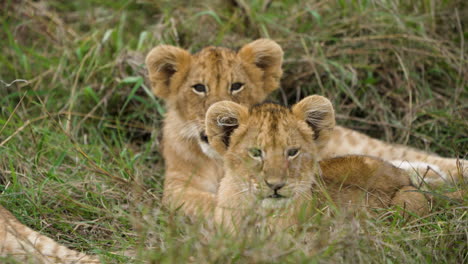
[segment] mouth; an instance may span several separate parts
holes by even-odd
[[[284,199],[289,197],[287,197],[282,195],[275,192],[275,193],[270,195],[264,198],[267,199]]]

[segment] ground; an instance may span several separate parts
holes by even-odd
[[[146,1],[105,0],[101,1],[40,1],[4,0],[0,13],[0,203],[11,210],[23,223],[75,249],[99,255],[108,263],[151,262],[206,262],[229,263],[235,262],[408,263],[434,262],[439,263],[468,263],[468,202],[435,204],[433,214],[425,218],[406,221],[397,215],[391,217],[384,213],[377,219],[352,220],[340,215],[329,217],[319,214],[301,231],[270,235],[245,232],[243,239],[233,238],[200,225],[165,209],[160,203],[165,166],[159,151],[158,138],[165,106],[150,93],[143,62],[145,54],[153,47],[161,43],[177,45],[194,52],[207,45],[219,45],[236,48],[259,37],[268,37],[277,41],[285,50],[284,76],[281,89],[270,98],[290,105],[306,95],[317,93],[329,97],[337,110],[337,122],[387,141],[409,145],[445,156],[466,158],[468,146],[468,74],[467,70],[468,6],[465,0],[365,1],[259,1]],[[125,253],[138,256],[137,260],[121,256]]]

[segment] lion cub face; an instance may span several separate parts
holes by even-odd
[[[281,68],[283,52],[280,46],[272,40],[260,39],[242,47],[238,52],[229,49],[217,47],[208,47],[193,55],[187,51],[177,47],[166,45],[157,46],[147,55],[146,62],[153,92],[158,97],[164,99],[170,111],[175,111],[185,124],[188,131],[180,133],[193,138],[201,137],[206,141],[206,137],[203,132],[205,114],[208,108],[214,103],[225,100],[232,101],[245,105],[251,105],[261,102],[270,92],[278,87],[282,72]]]
[[[215,104],[208,110],[206,118],[206,127],[209,144],[218,152],[223,155],[226,174],[225,178],[221,184],[218,196],[229,201],[256,200],[267,206],[276,206],[298,198],[307,198],[310,194],[310,188],[315,179],[320,150],[326,143],[335,124],[334,113],[331,103],[325,98],[320,96],[308,96],[290,109],[274,104],[263,104],[254,106],[249,109],[241,105],[231,102],[220,102]]]

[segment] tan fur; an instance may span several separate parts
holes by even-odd
[[[166,177],[164,185],[164,202],[172,208],[180,208],[185,214],[193,215],[198,211],[207,212],[212,208],[220,180],[223,176],[222,163],[216,152],[200,139],[200,135],[203,131],[203,125],[205,114],[209,106],[218,101],[227,100],[249,106],[262,102],[269,93],[277,89],[282,72],[281,67],[283,52],[280,46],[272,40],[260,39],[244,46],[237,52],[221,47],[207,47],[193,55],[181,48],[165,45],[160,45],[151,50],[146,59],[149,77],[154,94],[166,102],[167,108],[163,131],[163,154],[166,164]],[[444,182],[442,178],[458,177],[464,173],[461,168],[457,167],[455,159],[445,159],[403,146],[396,146],[373,139],[354,131],[338,126],[330,136],[323,158],[349,154],[362,154],[376,156],[392,162],[397,166],[404,166],[409,170],[418,172],[419,179],[426,174],[428,182]],[[196,94],[191,87],[198,83],[206,85],[208,92],[204,95]],[[235,94],[229,92],[229,86],[236,82],[244,83],[243,89]],[[413,162],[425,162],[430,164],[432,169],[426,173],[427,164],[417,164]],[[440,171],[436,173],[434,165],[440,166]]]
[[[275,211],[281,215],[278,219],[289,225],[293,223],[295,210],[312,199],[312,193],[317,192],[318,197],[328,198],[339,208],[350,210],[377,208],[386,208],[397,205],[414,214],[423,215],[429,211],[428,201],[422,193],[412,186],[408,175],[403,171],[380,159],[367,156],[348,156],[322,160],[319,167],[320,153],[330,138],[334,125],[334,112],[330,102],[326,98],[319,96],[308,96],[290,109],[275,104],[265,104],[248,109],[233,102],[220,102],[215,104],[208,110],[206,118],[206,128],[209,141],[224,158],[225,176],[221,182],[217,198],[217,206],[214,219],[231,227],[246,219],[249,209],[263,216]],[[253,149],[262,151],[261,157],[254,156]],[[227,116],[230,120],[228,126],[219,120],[226,120]]]
[[[278,87],[281,74],[282,50],[276,43],[270,40],[258,40],[244,46],[237,52],[228,49],[217,47],[208,47],[193,55],[182,49],[166,45],[162,45],[155,48],[148,54],[146,61],[153,90],[156,96],[164,99],[168,109],[163,128],[163,154],[166,164],[166,176],[164,186],[164,196],[163,201],[172,208],[181,208],[186,215],[195,215],[198,211],[207,212],[214,206],[214,198],[217,191],[219,180],[223,177],[222,161],[217,159],[214,150],[210,152],[208,144],[201,141],[200,135],[204,130],[204,116],[209,106],[218,101],[228,100],[247,105],[251,105],[263,101],[270,92]],[[198,84],[204,84],[207,88],[207,95],[201,95],[194,92],[192,86]],[[245,84],[243,89],[235,93],[230,93],[230,86],[237,82]],[[202,147],[208,148],[204,153]]]
[[[21,261],[23,263],[39,263],[43,264],[56,263],[70,264],[74,263],[78,264],[93,263],[101,263],[97,257],[89,256],[85,254],[68,248],[59,244],[53,240],[29,228],[22,224],[7,210],[0,205],[0,256],[4,257],[9,256],[17,261]]]
[[[391,206],[397,205],[414,214],[422,216],[429,212],[428,201],[424,194],[412,185],[409,175],[404,171],[380,159],[371,156],[353,155],[345,156],[322,160],[319,164],[322,171],[322,177],[331,196],[338,203],[345,203],[349,201],[358,201],[357,205],[373,208],[385,208]]]
[[[406,146],[387,143],[370,137],[363,134],[344,127],[337,126],[334,131],[326,147],[326,151],[322,153],[322,158],[327,158],[350,154],[367,155],[378,157],[392,163],[395,166],[406,170],[414,176],[414,183],[418,184],[423,181],[428,184],[435,185],[458,182],[463,177],[468,177],[467,161],[441,157],[431,154]]]

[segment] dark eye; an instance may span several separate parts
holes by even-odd
[[[291,148],[293,149],[289,149],[287,152],[288,159],[289,158],[294,158],[299,153],[299,149],[295,148]]]
[[[250,148],[248,151],[250,156],[257,159],[262,157],[262,150],[261,150],[258,148]]]
[[[235,92],[241,90],[244,85],[243,83],[237,82],[232,84],[231,85],[231,89],[230,87],[231,92]]]
[[[195,84],[197,85],[193,85],[192,88],[196,93],[206,93],[206,86],[202,84]]]

